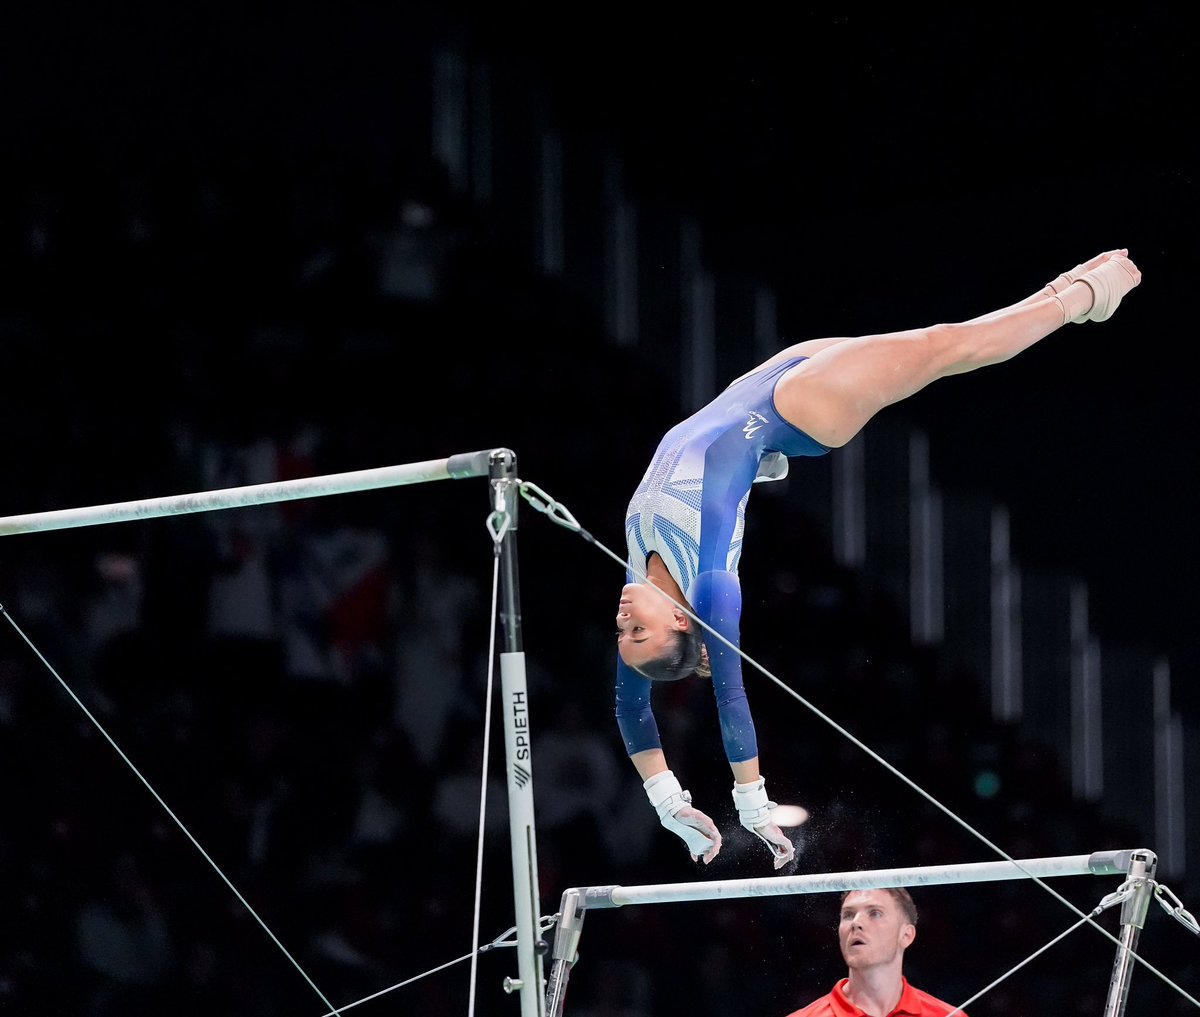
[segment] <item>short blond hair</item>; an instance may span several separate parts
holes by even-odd
[[[879,889],[891,895],[900,907],[907,922],[915,927],[918,923],[918,910],[910,893],[905,887],[884,887]],[[842,894],[839,903],[839,912],[842,905],[850,894],[861,891],[849,890]]]

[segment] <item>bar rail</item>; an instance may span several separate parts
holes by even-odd
[[[428,461],[314,477],[139,500],[0,517],[0,536],[103,524],[258,505],[298,499],[379,489],[440,480],[488,476],[492,456],[501,450],[484,450]]]

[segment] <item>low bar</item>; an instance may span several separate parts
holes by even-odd
[[[654,903],[757,897],[969,882],[979,882],[1079,875],[1109,875],[1127,872],[1135,850],[1115,850],[1076,855],[1019,860],[812,874],[793,876],[688,882],[627,887],[617,885],[572,888],[584,910]]]

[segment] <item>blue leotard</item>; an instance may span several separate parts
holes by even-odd
[[[741,595],[737,569],[741,554],[745,507],[762,459],[772,452],[790,456],[821,456],[830,450],[782,418],[774,404],[774,387],[780,376],[805,358],[797,357],[738,379],[698,412],[671,429],[662,440],[628,506],[625,527],[628,559],[627,581],[643,581],[650,552],[658,552],[696,616],[738,647]],[[730,763],[746,761],[758,755],[756,737],[744,690],[740,656],[719,640],[706,638],[723,743]],[[662,747],[650,701],[651,682],[626,665],[617,654],[616,717],[628,754]]]

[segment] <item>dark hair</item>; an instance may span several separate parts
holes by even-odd
[[[918,922],[918,913],[917,908],[909,891],[903,887],[885,887],[879,889],[891,895],[900,907],[907,922],[915,927]],[[842,894],[839,903],[839,914],[841,906],[851,893],[860,891],[850,890]]]
[[[658,657],[645,661],[634,669],[644,677],[653,681],[674,681],[699,673],[703,678],[711,675],[698,628],[690,628],[685,631],[673,632],[667,651]]]

